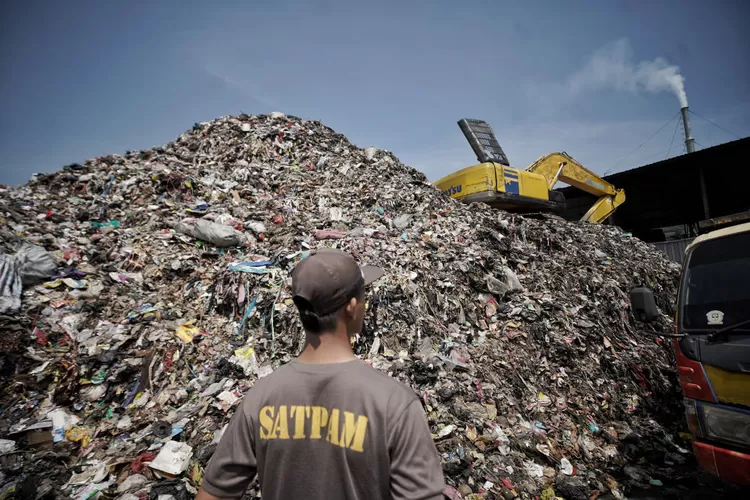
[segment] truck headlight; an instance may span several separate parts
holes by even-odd
[[[750,414],[726,409],[714,406],[702,405],[704,426],[707,437],[748,446],[750,445]]]
[[[702,434],[695,400],[689,399],[684,399],[684,406],[688,429],[694,438],[701,438]]]

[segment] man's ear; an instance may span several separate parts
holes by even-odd
[[[358,304],[358,299],[353,297],[349,301],[346,306],[346,312],[348,316],[353,317],[355,314],[356,308]]]

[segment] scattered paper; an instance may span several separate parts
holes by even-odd
[[[180,474],[186,470],[193,453],[191,447],[185,443],[174,441],[167,441],[164,445],[159,453],[150,465],[152,469],[175,476]]]

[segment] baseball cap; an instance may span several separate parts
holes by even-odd
[[[312,252],[295,267],[292,273],[292,291],[293,299],[299,307],[299,299],[303,299],[317,316],[324,316],[336,311],[346,304],[360,289],[370,284],[382,276],[384,272],[381,268],[367,265],[360,267],[351,255],[336,249],[320,249]]]

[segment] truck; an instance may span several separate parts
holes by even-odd
[[[699,236],[686,248],[677,300],[674,334],[668,334],[672,339],[678,377],[683,396],[687,426],[693,437],[692,444],[694,454],[701,468],[723,480],[750,486],[750,222],[720,229]],[[631,307],[635,316],[645,322],[654,321],[659,315],[654,296],[648,288],[641,287],[630,291]]]
[[[608,219],[625,200],[625,193],[586,168],[565,152],[557,152],[544,155],[524,170],[512,168],[490,125],[483,121],[472,119],[460,119],[458,124],[475,153],[479,164],[467,167],[435,181],[435,186],[449,196],[467,203],[482,202],[496,208],[514,212],[548,211],[559,212],[565,208],[565,197],[561,192],[552,190],[559,180],[598,197],[594,204],[580,220],[599,224]]]

